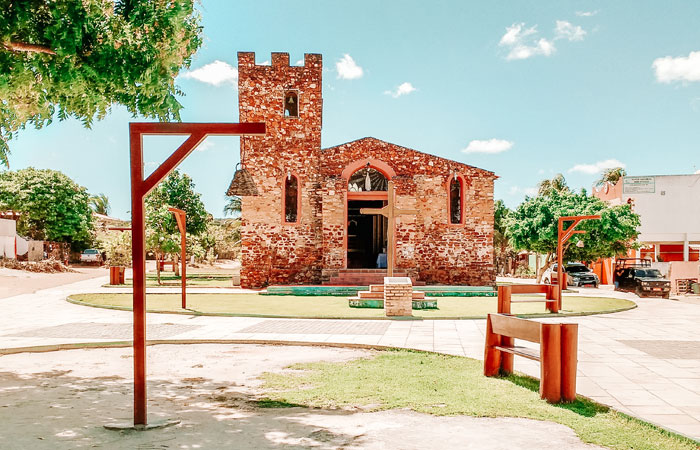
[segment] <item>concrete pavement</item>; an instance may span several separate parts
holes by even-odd
[[[659,299],[638,299],[632,295],[603,290],[583,289],[578,295],[624,296],[638,302],[639,308],[616,314],[563,319],[579,324],[579,348],[578,393],[626,413],[700,440],[700,305]],[[198,316],[167,314],[148,314],[148,338],[166,341],[195,340],[255,340],[336,344],[363,344],[418,349],[483,359],[485,320],[422,320],[418,321],[364,320],[277,319]],[[96,278],[33,293],[2,299],[4,313],[0,319],[0,349],[8,350],[29,347],[77,343],[122,341],[131,339],[131,312],[77,306],[65,301],[66,295],[83,292],[119,292],[111,288],[100,288],[107,278]],[[539,377],[539,366],[533,361],[516,358],[515,369]],[[214,293],[234,290],[215,289]],[[189,292],[208,291],[191,288]]]

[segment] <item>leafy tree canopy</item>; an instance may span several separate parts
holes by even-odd
[[[551,179],[546,179],[541,181],[538,185],[538,195],[550,195],[554,192],[558,192],[562,193],[571,192],[571,190],[567,184],[563,175],[562,174],[558,174]]]
[[[146,219],[146,228],[162,242],[168,242],[173,241],[173,245],[168,245],[160,249],[167,254],[179,251],[179,231],[173,213],[168,210],[169,206],[186,211],[186,229],[188,234],[198,236],[205,232],[210,218],[201,199],[201,195],[195,191],[195,186],[191,178],[187,175],[175,170],[152,191],[145,199]]]
[[[33,239],[71,243],[73,250],[80,250],[90,245],[92,238],[93,223],[92,212],[88,205],[89,196],[85,188],[80,186],[63,173],[54,170],[29,168],[16,171],[0,172],[0,209],[8,209],[22,212],[17,225],[18,233]]]
[[[100,194],[89,197],[89,205],[93,211],[99,214],[106,215],[110,215],[111,207],[108,196],[101,192]]]
[[[114,103],[123,104],[130,113],[160,120],[178,120],[181,106],[174,96],[181,93],[173,82],[181,68],[189,66],[191,57],[201,44],[200,17],[193,7],[194,0],[25,0],[6,2],[0,9],[0,130],[0,163],[8,166],[9,140],[28,124],[40,128],[51,123],[56,116],[61,120],[74,116],[88,128],[95,119],[103,119]]]
[[[574,193],[567,191],[552,190],[549,194],[526,199],[508,218],[507,232],[510,242],[516,249],[532,251],[547,255],[547,261],[542,271],[550,265],[556,252],[557,244],[558,218],[562,216],[587,215],[602,215],[601,220],[589,220],[581,222],[576,228],[588,233],[576,235],[567,242],[564,259],[568,261],[592,261],[604,257],[610,257],[624,253],[632,247],[637,234],[637,228],[640,224],[639,216],[631,211],[629,205],[610,206],[598,198],[588,196],[586,192]],[[575,245],[580,239],[585,246],[579,248]]]
[[[610,168],[604,170],[600,178],[596,183],[597,186],[601,186],[608,182],[614,184],[616,184],[622,177],[626,176],[626,170],[621,167],[616,167]]]
[[[242,202],[240,196],[229,196],[226,204],[223,210],[225,216],[230,215],[235,217],[240,216],[242,208]]]

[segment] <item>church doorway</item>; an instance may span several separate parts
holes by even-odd
[[[386,205],[386,200],[349,200],[347,215],[347,268],[386,268],[387,218],[380,215],[370,215],[360,214],[360,208],[380,208]]]

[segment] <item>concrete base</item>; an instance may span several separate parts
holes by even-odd
[[[380,299],[364,299],[356,297],[349,298],[349,306],[352,308],[363,308],[384,309],[384,301]],[[428,298],[421,300],[412,300],[412,309],[416,310],[431,309],[438,309],[437,300]]]
[[[104,428],[108,430],[119,431],[125,431],[129,430],[138,431],[146,431],[156,429],[160,429],[176,425],[182,422],[178,419],[163,419],[159,420],[154,420],[145,425],[136,425],[132,422],[105,424]]]

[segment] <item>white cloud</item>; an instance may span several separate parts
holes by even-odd
[[[502,37],[498,45],[504,47],[511,49],[506,57],[507,60],[515,60],[526,59],[538,55],[550,56],[556,50],[552,41],[544,38],[537,39],[537,26],[526,28],[524,23],[518,23],[506,28],[506,32]]]
[[[601,161],[591,164],[578,164],[574,166],[568,170],[569,173],[578,172],[591,175],[601,173],[605,169],[619,167],[625,168],[627,166],[625,164],[617,160],[613,159],[609,159],[607,160]]]
[[[338,74],[338,78],[347,79],[356,79],[362,77],[364,73],[362,67],[359,66],[349,54],[345,54],[340,60],[336,62],[336,69]]]
[[[302,66],[304,65],[304,61],[305,60],[301,59],[297,61],[296,61],[295,65],[298,66]]]
[[[216,144],[212,141],[208,139],[206,139],[198,145],[195,150],[201,152],[203,152],[215,147]]]
[[[504,152],[513,147],[514,143],[510,141],[492,138],[487,140],[474,140],[470,141],[467,147],[461,151],[465,153],[476,153],[495,154]]]
[[[269,66],[271,64],[269,59],[264,61],[261,63],[257,65],[265,66]]]
[[[538,193],[538,188],[536,187],[527,187],[523,188],[514,185],[509,188],[508,194],[510,195],[514,195],[523,194],[532,197],[536,196]]]
[[[599,11],[600,10],[596,10],[592,11],[577,11],[575,14],[580,17],[591,17],[596,15]]]
[[[700,170],[697,170],[693,173],[697,174],[700,174]]]
[[[654,60],[652,67],[654,68],[656,77],[658,82],[667,83],[675,81],[685,81],[687,82],[700,81],[700,51],[690,52],[687,57],[675,57],[668,56]]]
[[[557,20],[555,28],[555,39],[566,39],[570,41],[582,41],[587,32],[580,26],[571,24],[570,22],[561,20]]]
[[[393,91],[385,91],[384,94],[390,95],[395,98],[408,94],[417,90],[410,82],[405,82],[400,85]]]
[[[226,83],[235,84],[238,78],[238,70],[234,67],[225,62],[216,59],[215,61],[197,69],[183,73],[181,77],[188,79],[194,79],[204,83],[216,86]]]

